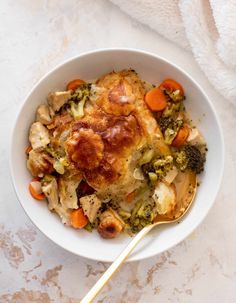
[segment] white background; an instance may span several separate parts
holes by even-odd
[[[99,277],[109,264],[91,261],[70,254],[53,244],[35,228],[25,214],[16,198],[11,182],[9,173],[8,156],[10,133],[19,108],[28,92],[37,81],[48,71],[64,60],[85,51],[108,47],[129,47],[147,50],[176,63],[197,80],[212,100],[220,117],[224,132],[226,147],[225,172],[221,189],[214,206],[205,220],[195,232],[178,246],[163,254],[140,262],[125,264],[100,295],[97,302],[142,303],[151,302],[199,302],[232,303],[236,301],[236,235],[236,200],[234,194],[236,182],[236,108],[216,93],[196,64],[191,54],[184,51],[146,27],[133,20],[109,2],[105,0],[54,0],[50,1],[36,0],[2,0],[0,8],[0,84],[1,89],[0,104],[0,231],[0,303],[12,302],[21,303],[33,302],[46,303],[52,302],[73,303],[78,302]]]

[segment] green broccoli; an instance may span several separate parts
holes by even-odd
[[[84,115],[84,106],[87,100],[89,100],[91,88],[91,83],[87,83],[87,84],[80,85],[76,90],[72,96],[70,101],[69,102],[70,107],[67,109],[72,116],[77,120],[81,119]]]
[[[150,181],[152,181],[152,182],[161,180],[166,174],[166,173],[172,169],[173,165],[173,157],[170,155],[166,155],[168,156],[164,156],[157,158],[153,159],[152,162],[150,162],[142,166],[142,169],[145,175],[149,177]]]
[[[173,117],[177,113],[181,111],[184,111],[184,106],[182,102],[174,103],[168,102],[168,104],[164,111],[163,110],[162,117]]]
[[[154,209],[155,205],[154,201],[151,200],[147,201],[139,200],[141,201],[138,201],[132,211],[131,216],[128,220],[128,222],[127,222],[133,232],[135,233],[141,230],[143,227],[152,223],[155,217],[155,213]]]
[[[175,163],[177,167],[178,168],[182,171],[185,171],[188,165],[188,159],[186,154],[184,150],[182,150],[180,151],[175,153]]]
[[[70,106],[70,112],[75,119],[77,120],[81,119],[84,115],[84,107],[86,100],[85,98],[83,99],[77,104],[76,103],[71,101],[69,102]]]
[[[54,176],[47,174],[41,179],[41,184],[43,185],[47,183],[50,183],[54,178]]]
[[[178,102],[183,101],[185,97],[181,94],[180,90],[176,90],[171,92],[172,91],[165,90],[165,92],[174,102]]]
[[[167,128],[169,128],[170,125],[173,125],[174,121],[171,117],[163,117],[161,116],[159,120],[159,125],[162,132],[163,134]]]
[[[192,170],[193,171],[197,174],[201,173],[204,169],[204,164],[206,159],[205,154],[201,152],[197,146],[191,145],[187,145],[183,147],[183,149],[178,152],[175,153],[175,163],[178,168],[182,171],[185,171],[187,168]]]
[[[179,130],[183,124],[183,120],[177,119],[179,120],[174,120],[173,118],[169,117],[161,117],[159,120],[159,124],[164,137],[165,143],[170,145],[176,136]]]

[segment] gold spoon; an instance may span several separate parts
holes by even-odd
[[[175,210],[175,214],[172,219],[164,216],[158,216],[153,224],[148,225],[141,230],[132,240],[116,259],[105,272],[102,276],[90,290],[87,294],[79,303],[89,303],[93,301],[98,294],[103,288],[113,275],[119,268],[128,257],[140,241],[155,227],[159,225],[173,223],[179,220],[187,213],[191,206],[195,196],[197,186],[196,175],[189,171],[186,173],[182,173],[182,177],[180,173],[180,178],[176,180],[177,194],[178,200],[177,205],[177,209]]]

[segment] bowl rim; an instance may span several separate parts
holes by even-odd
[[[188,235],[184,235],[167,247],[164,251],[168,250],[180,243],[197,228],[205,219],[210,210],[213,206],[216,200],[222,182],[225,163],[225,146],[223,132],[218,115],[212,102],[208,96],[198,83],[184,70],[176,64],[154,53],[141,49],[131,48],[114,47],[110,48],[101,48],[94,50],[86,51],[71,57],[59,63],[53,68],[51,69],[35,83],[20,105],[16,114],[16,117],[11,130],[10,137],[10,152],[9,163],[11,179],[15,193],[20,204],[30,220],[37,228],[44,235],[51,241],[60,247],[77,256],[92,260],[106,262],[113,262],[105,258],[98,258],[89,256],[89,257],[84,254],[79,254],[69,248],[64,246],[43,231],[31,218],[30,213],[27,212],[20,198],[20,195],[17,189],[16,181],[14,177],[13,156],[14,135],[15,135],[20,114],[23,110],[29,98],[38,85],[58,69],[79,58],[82,58],[88,55],[96,55],[97,53],[122,52],[130,52],[136,54],[140,54],[152,57],[172,66],[189,79],[200,91],[206,100],[214,117],[218,129],[221,151],[221,164],[220,171],[218,171],[218,183],[215,187],[216,189],[214,194],[212,197],[212,202],[205,211],[200,220],[192,226],[189,229]],[[132,262],[146,259],[162,253],[162,251],[158,253],[153,253],[145,254],[132,257],[132,255],[124,262]]]

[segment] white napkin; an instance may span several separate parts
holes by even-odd
[[[155,0],[110,0],[127,13],[139,21],[149,26],[160,34],[184,48],[191,50],[196,60],[210,81],[221,94],[236,105],[236,0]]]

